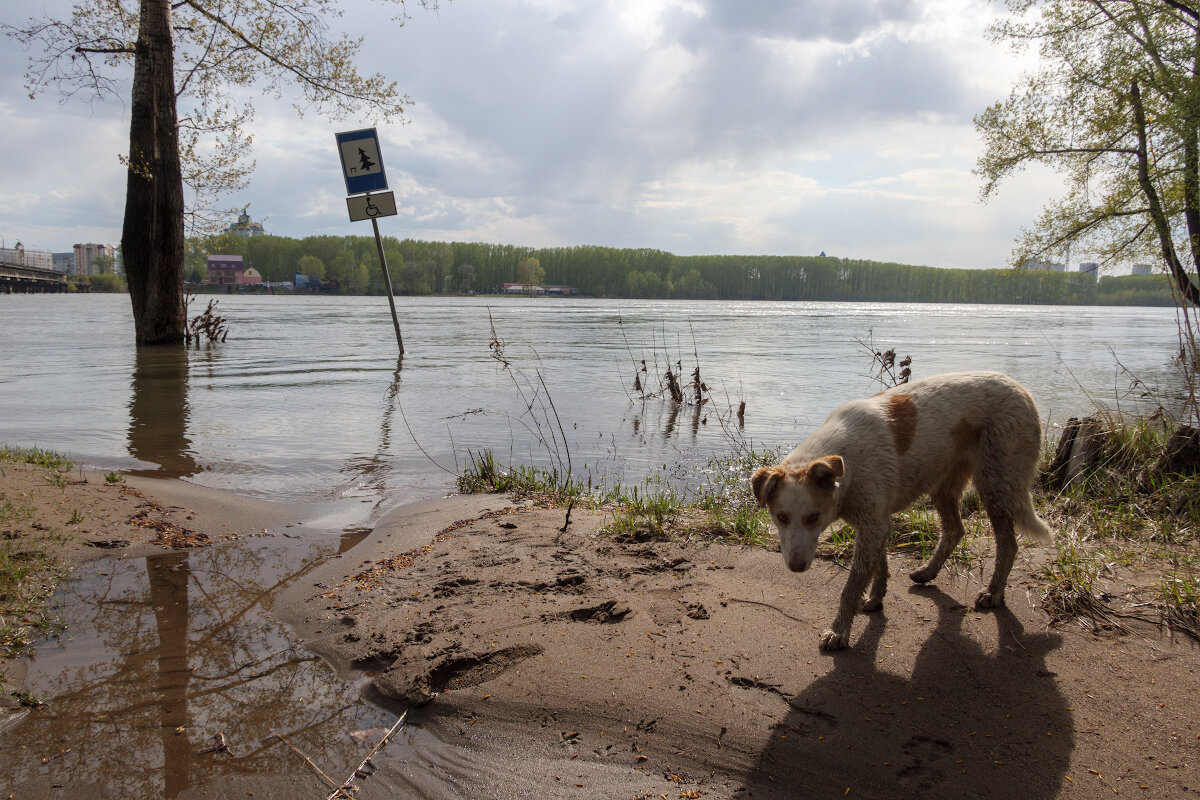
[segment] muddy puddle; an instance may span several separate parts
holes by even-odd
[[[268,535],[191,551],[91,562],[61,588],[56,598],[65,628],[60,638],[41,643],[30,662],[26,690],[46,704],[26,711],[0,732],[0,797],[90,798],[324,796],[321,780],[279,740],[264,741],[274,730],[340,781],[348,775],[396,716],[361,700],[360,689],[367,675],[346,681],[310,652],[271,613],[281,589],[325,558],[348,549],[366,533],[355,529],[340,536],[308,532]],[[389,756],[400,757],[414,733],[397,739],[389,748]],[[221,733],[229,751],[203,752],[218,745]]]

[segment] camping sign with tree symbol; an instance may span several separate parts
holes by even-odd
[[[349,132],[337,133],[336,137],[348,194],[352,195],[362,193],[387,189],[387,183],[376,130],[373,128]]]

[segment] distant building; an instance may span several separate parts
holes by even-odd
[[[243,209],[236,223],[230,225],[227,229],[229,233],[248,237],[262,235],[267,235],[262,223],[254,221],[250,218],[248,211],[249,203]]]
[[[1092,275],[1094,277],[1098,275],[1100,265],[1096,262],[1081,262],[1079,266],[1079,272]]]
[[[53,262],[53,269],[58,272],[66,274],[74,272],[75,264],[75,255],[73,251],[52,254]]]
[[[241,285],[244,271],[243,255],[208,255],[207,260],[207,270],[208,276],[207,283],[211,285]],[[261,275],[258,279],[261,283]]]
[[[116,264],[116,249],[111,245],[94,243],[74,244],[74,273],[80,276],[100,274],[100,268],[96,261],[99,257],[103,256],[110,260],[110,267],[115,270]]]
[[[50,270],[54,267],[53,255],[47,252],[25,249],[22,243],[18,241],[14,248],[0,248],[0,262],[16,265]]]
[[[1132,269],[1132,275],[1147,275],[1152,274],[1153,270],[1152,265],[1148,264],[1135,264]]]
[[[546,292],[545,288],[539,285],[524,284],[518,283],[504,283],[501,287],[502,294],[519,295],[544,295]]]
[[[263,283],[262,276],[254,267],[248,267],[243,270],[240,283],[243,285],[258,285]]]
[[[576,287],[564,285],[545,285],[544,290],[546,295],[553,296],[580,296],[580,290]]]

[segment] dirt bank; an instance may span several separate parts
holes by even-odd
[[[911,587],[905,575],[912,565],[892,555],[893,582],[882,613],[857,618],[849,651],[819,654],[816,636],[831,618],[846,572],[828,559],[804,575],[787,574],[777,553],[705,542],[619,539],[601,532],[603,517],[576,511],[564,533],[564,513],[497,496],[465,496],[407,506],[382,521],[364,543],[303,575],[273,607],[339,669],[368,669],[377,700],[395,711],[413,707],[409,732],[374,760],[380,770],[362,782],[359,797],[992,797],[1193,797],[1200,794],[1200,685],[1198,648],[1145,625],[1129,635],[1094,634],[1080,625],[1049,629],[1032,576],[1048,553],[1024,550],[1009,588],[1009,608],[983,614],[968,608],[989,565],[961,568],[927,588]],[[177,483],[129,480],[127,488],[91,476],[87,484],[54,485],[33,469],[5,464],[2,484],[7,498],[40,510],[2,527],[14,540],[41,536],[68,562],[95,554],[130,554],[173,544],[155,539],[179,529],[214,540],[271,542],[248,536],[288,526],[312,510],[258,503]],[[271,748],[270,766],[252,774],[197,774],[183,796],[324,797],[320,782],[292,753],[247,734],[232,749]],[[338,731],[366,737],[349,749],[357,761],[373,733]],[[48,759],[65,746],[38,742]],[[346,775],[349,758],[325,768]],[[208,730],[187,733],[200,748]],[[191,754],[196,762],[228,756]]]
[[[1190,640],[1175,641],[1150,626],[1131,635],[1096,635],[1078,626],[1049,629],[1030,576],[1047,552],[1024,550],[1009,587],[1009,608],[983,614],[967,607],[983,582],[979,566],[915,588],[905,576],[913,565],[891,556],[892,583],[883,612],[856,620],[851,649],[831,655],[818,652],[817,635],[830,621],[846,572],[830,560],[799,576],[787,574],[776,552],[700,542],[618,540],[601,532],[602,517],[575,512],[564,534],[564,514],[495,496],[459,497],[400,510],[354,551],[327,563],[292,589],[294,622],[315,648],[339,665],[372,670],[374,691],[395,709],[417,706],[410,719],[427,727],[441,743],[420,759],[380,758],[381,772],[363,784],[364,797],[415,788],[426,796],[685,797],[1098,797],[1110,794],[1161,797],[1200,796],[1200,653]]]

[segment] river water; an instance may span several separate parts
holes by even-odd
[[[262,738],[276,728],[340,776],[370,747],[358,737],[391,724],[395,717],[358,699],[358,687],[309,654],[270,611],[280,589],[319,560],[351,546],[380,515],[397,505],[446,493],[469,454],[491,449],[502,462],[569,468],[573,478],[611,485],[664,476],[677,484],[696,485],[707,458],[742,448],[790,448],[843,400],[877,391],[869,344],[910,356],[915,377],[953,370],[995,368],[1028,386],[1050,426],[1103,405],[1144,412],[1179,395],[1174,372],[1175,315],[1171,309],[1001,306],[613,301],[510,298],[401,298],[397,304],[408,352],[401,362],[384,298],[221,296],[217,308],[228,320],[228,341],[201,349],[135,348],[127,296],[0,295],[0,443],[63,451],[85,466],[169,477],[268,500],[314,504],[325,511],[288,535],[138,559],[107,559],[89,564],[57,593],[67,635],[39,646],[26,688],[50,702],[0,737],[0,789],[31,796],[178,796],[205,785],[198,796],[245,795],[248,779],[282,770],[308,778],[289,755]],[[633,386],[636,373],[654,396],[670,363],[686,384],[697,365],[708,390],[703,404],[640,396]],[[199,757],[215,729],[239,743],[237,758]],[[416,730],[399,746],[410,763],[423,761]],[[259,786],[258,796],[296,796],[291,786]]]
[[[1172,309],[924,304],[781,303],[483,298],[399,298],[397,305],[407,353],[401,363],[385,298],[290,296],[221,296],[216,310],[228,318],[228,341],[198,350],[134,349],[128,297],[113,295],[0,295],[0,442],[49,448],[101,469],[137,470],[274,500],[316,502],[361,497],[369,517],[397,504],[444,493],[470,453],[491,448],[501,461],[568,466],[576,478],[628,483],[653,473],[687,474],[686,466],[739,445],[791,448],[840,401],[878,391],[866,342],[911,357],[914,377],[962,369],[996,369],[1025,383],[1051,426],[1102,404],[1130,409],[1148,402],[1129,390],[1131,374],[1167,401],[1176,394],[1171,363],[1177,336]],[[712,401],[700,407],[637,398],[631,387],[643,359],[647,364],[644,382],[656,389],[669,362],[679,361],[686,383],[697,364]],[[493,331],[508,366],[493,358]],[[743,400],[747,407],[740,426],[732,412]]]

